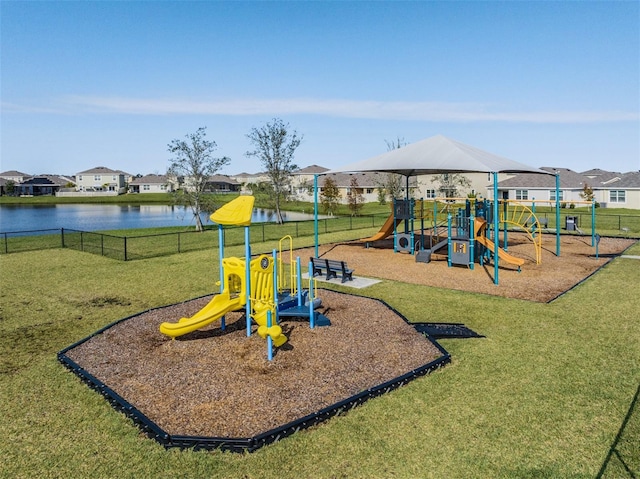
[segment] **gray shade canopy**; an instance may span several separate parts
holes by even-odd
[[[374,171],[400,174],[404,176],[411,176],[429,174],[476,172],[496,173],[503,172],[519,172],[538,173],[548,175],[552,173],[511,160],[493,154],[448,138],[441,135],[437,135],[382,154],[371,158],[353,163],[325,172],[324,174]]]

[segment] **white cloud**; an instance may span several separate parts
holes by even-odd
[[[303,98],[279,99],[240,99],[213,101],[204,101],[177,99],[88,96],[66,96],[57,101],[54,107],[34,107],[3,103],[3,111],[10,112],[84,114],[165,115],[228,115],[235,116],[308,114],[331,117],[459,123],[470,122],[487,122],[559,124],[639,121],[638,112],[622,111],[501,111],[496,105],[473,103],[373,101]]]

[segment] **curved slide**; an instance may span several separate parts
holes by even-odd
[[[498,255],[500,259],[504,261],[518,266],[519,267],[524,265],[525,261],[522,259],[511,255],[505,251],[501,248],[498,248]],[[475,238],[475,241],[483,245],[488,248],[491,252],[495,252],[495,244],[490,240],[484,236],[479,236]]]
[[[385,239],[392,234],[395,228],[402,220],[398,220],[394,222],[394,214],[392,213],[387,219],[381,228],[379,232],[372,236],[368,238],[360,239],[359,242],[370,242],[377,241]]]
[[[222,292],[214,297],[206,306],[190,318],[182,318],[176,323],[163,322],[160,326],[160,332],[173,338],[189,333],[201,328],[218,319],[219,319],[227,313],[233,311],[242,307],[245,303],[242,297],[231,298],[228,292]]]

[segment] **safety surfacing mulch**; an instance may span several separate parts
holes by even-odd
[[[361,243],[356,242],[333,245],[320,245],[318,254],[324,258],[346,261],[349,268],[354,270],[353,277],[384,279],[427,286],[540,302],[549,302],[574,287],[607,263],[620,255],[637,240],[621,238],[601,237],[597,253],[590,236],[561,235],[560,256],[556,254],[556,236],[552,234],[543,235],[541,262],[537,265],[535,250],[532,241],[526,234],[513,232],[508,234],[508,253],[525,261],[521,268],[503,261],[499,261],[498,284],[494,282],[495,272],[493,263],[475,264],[473,270],[468,266],[448,266],[445,255],[428,263],[416,262],[414,255],[408,253],[394,252],[393,248],[371,246],[367,248]],[[306,260],[315,254],[314,248],[299,249],[294,253]]]
[[[208,302],[208,297],[145,312],[117,324],[68,351],[66,355],[130,403],[169,434],[211,437],[251,437],[308,415],[421,367],[442,356],[443,352],[384,303],[367,298],[319,290],[323,303],[321,310],[331,320],[332,326],[311,329],[307,320],[283,320],[282,328],[289,341],[277,350],[273,361],[267,361],[266,341],[255,334],[247,338],[244,316],[240,313],[227,314],[227,328],[222,332],[217,321],[203,329],[174,340],[164,337],[157,329],[162,321],[174,321],[193,314]]]

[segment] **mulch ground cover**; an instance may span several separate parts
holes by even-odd
[[[214,437],[251,437],[305,416],[353,395],[407,373],[440,357],[442,352],[395,312],[378,301],[363,297],[321,290],[322,311],[332,322],[331,326],[311,329],[306,321],[286,320],[281,323],[288,342],[277,350],[273,361],[267,361],[266,342],[255,334],[247,338],[243,313],[228,313],[226,330],[220,331],[218,320],[203,329],[173,340],[158,331],[160,323],[190,316],[203,307],[212,297],[206,297],[142,313],[119,323],[68,351],[67,356],[123,397],[169,434]],[[417,263],[412,255],[384,248],[366,247],[358,243],[320,246],[320,256],[347,261],[355,275],[541,302],[547,302],[573,287],[632,244],[633,240],[602,237],[597,259],[589,237],[562,236],[561,256],[555,256],[555,236],[544,237],[542,264],[536,264],[533,245],[526,235],[514,233],[509,235],[509,253],[526,260],[519,273],[513,265],[500,262],[499,285],[493,283],[494,265],[475,265],[474,270],[462,266],[448,267],[445,260]],[[314,254],[314,248],[295,251],[305,261]]]

